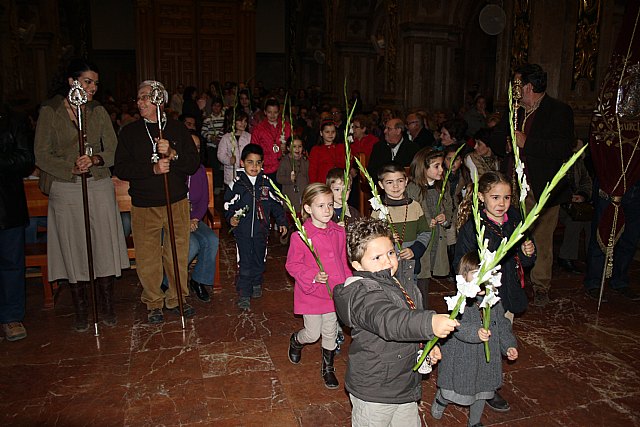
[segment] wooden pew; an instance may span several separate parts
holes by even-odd
[[[47,243],[35,243],[25,245],[25,267],[36,267],[40,269],[41,279],[43,287],[45,309],[53,309],[55,304],[55,294],[58,289],[57,282],[50,283],[48,279]],[[48,216],[48,197],[40,191],[37,179],[25,179],[24,185],[28,208],[30,217],[41,216]],[[218,237],[222,225],[220,215],[214,210],[213,185],[213,177],[211,169],[207,169],[207,175],[210,194],[208,208],[204,221],[212,228]],[[128,193],[129,183],[113,176],[112,180],[114,185],[116,199],[120,212],[131,212],[131,200]],[[127,239],[128,256],[130,260],[135,259],[135,249],[131,236]],[[220,285],[219,252],[216,257],[216,273],[213,285]]]
[[[50,309],[54,308],[54,295],[58,289],[57,282],[51,283],[48,280],[47,243],[33,243],[31,244],[25,244],[25,266],[28,268],[39,268],[40,271],[44,297],[44,309]],[[48,213],[48,197],[40,191],[38,185],[39,179],[24,179],[24,186],[28,210],[30,217],[42,216],[47,217]]]

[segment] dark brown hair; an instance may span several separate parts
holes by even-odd
[[[494,171],[488,171],[479,178],[478,185],[478,192],[484,194],[488,192],[496,185],[500,183],[508,184],[511,189],[511,183],[502,173]],[[463,202],[459,205],[458,212],[458,217],[456,227],[459,230],[467,221],[471,215],[473,202],[473,184],[469,184],[469,188]]]
[[[388,237],[393,244],[393,235],[386,221],[370,218],[363,217],[355,219],[348,224],[346,232],[347,242],[347,253],[349,262],[361,262],[367,247],[370,242],[375,239],[381,237]]]
[[[428,184],[426,176],[426,171],[434,160],[440,158],[444,161],[445,156],[443,152],[434,149],[430,147],[426,147],[417,152],[411,163],[410,167],[411,179],[420,188],[421,196],[423,199],[426,195],[426,188]],[[436,181],[436,188],[441,189],[442,181]]]

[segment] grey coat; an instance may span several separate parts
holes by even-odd
[[[478,335],[478,331],[482,326],[482,319],[479,307],[482,297],[474,299],[468,298],[464,313],[458,317],[460,326],[441,343],[442,359],[438,365],[438,386],[442,391],[445,398],[461,405],[468,405],[480,398],[491,398],[493,394],[502,384],[502,361],[501,354],[505,355],[508,348],[517,347],[516,339],[512,332],[511,322],[504,317],[504,310],[500,302],[493,306],[491,312],[491,319],[489,329],[492,333],[489,342],[491,356],[490,363],[486,363],[484,345]]]
[[[437,224],[431,238],[435,240],[432,246],[430,254],[425,253],[421,259],[421,268],[418,278],[429,278],[433,275],[438,276],[447,276],[449,273],[449,262],[447,252],[447,238],[444,227]],[[426,197],[423,197],[420,187],[412,181],[407,185],[407,195],[420,204],[424,213],[428,224],[430,224],[432,219],[441,213],[444,213],[449,225],[452,226],[453,213],[453,205],[447,183],[447,188],[440,206],[440,212],[435,213],[435,209],[439,195],[439,190],[435,189],[430,189],[426,191]]]
[[[352,341],[349,352],[349,358],[345,382],[346,390],[361,400],[378,403],[399,404],[418,401],[421,397],[421,375],[411,370],[416,362],[420,341],[427,341],[433,337],[432,318],[434,312],[420,309],[410,310],[407,300],[387,269],[376,273],[357,271],[345,283],[334,287],[334,298],[336,311],[340,319],[352,329]],[[396,276],[415,303],[417,307],[422,307],[421,296],[413,280],[413,261],[402,261]]]

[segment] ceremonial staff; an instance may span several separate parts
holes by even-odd
[[[171,201],[169,189],[168,174],[164,172],[164,185],[169,229],[169,233],[172,255],[175,282],[181,320],[181,325],[184,330],[186,328],[184,312],[178,261],[176,249],[174,225],[171,205]],[[161,106],[165,101],[165,93],[158,82],[154,81],[151,86],[150,101],[156,106],[157,120],[159,131],[159,139],[163,139],[163,132],[161,116]]]
[[[84,223],[87,250],[88,270],[91,292],[92,306],[94,326],[94,336],[99,337],[97,311],[97,295],[95,285],[90,223],[88,197],[87,175],[88,171],[81,174],[82,195],[83,199]],[[85,147],[85,137],[84,126],[82,112],[82,106],[87,103],[88,97],[86,92],[78,80],[74,80],[72,84],[67,98],[70,104],[76,108],[77,123],[79,150],[79,155],[82,156],[86,155],[92,157],[92,147]]]

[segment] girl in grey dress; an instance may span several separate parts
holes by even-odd
[[[485,291],[481,290],[476,298],[468,298],[464,312],[459,318],[460,325],[441,345],[442,360],[438,366],[438,388],[430,411],[434,418],[440,419],[449,403],[470,407],[468,425],[473,427],[482,426],[480,420],[486,401],[491,398],[502,383],[502,362],[500,354],[506,355],[509,360],[516,360],[518,356],[516,337],[512,334],[511,323],[504,315],[504,310],[499,300],[492,308],[490,326],[488,330],[483,328],[480,305]],[[473,273],[478,270],[479,262],[478,254],[474,251],[466,254],[460,261],[459,272],[468,281],[472,281]],[[488,341],[491,355],[490,362],[485,361],[484,341]]]

